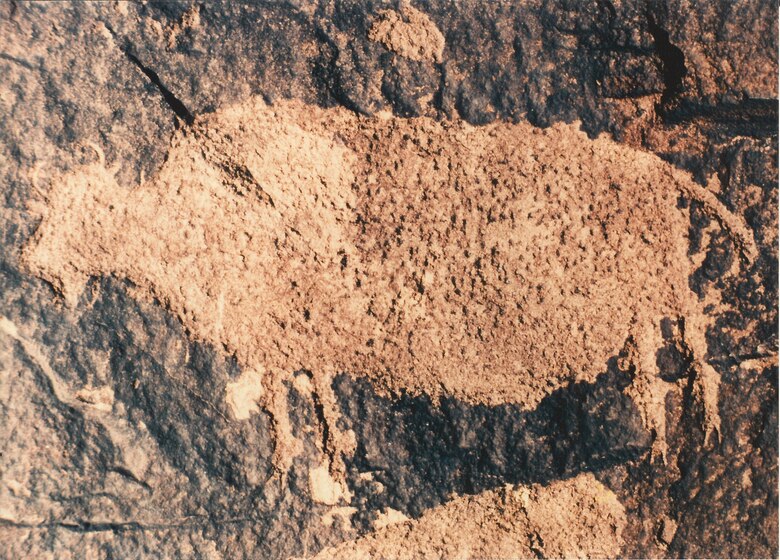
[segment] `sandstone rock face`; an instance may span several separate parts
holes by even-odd
[[[8,2],[0,6],[0,422],[0,556],[11,558],[226,558],[777,557],[777,6],[770,2],[607,2],[547,2],[83,3]]]

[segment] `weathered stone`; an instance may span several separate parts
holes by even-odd
[[[11,558],[237,558],[306,556],[384,550],[409,526],[413,543],[430,526],[443,543],[426,551],[434,557],[465,551],[466,543],[440,527],[463,519],[486,524],[491,539],[471,542],[475,554],[613,554],[624,557],[777,557],[777,538],[777,49],[777,5],[765,0],[698,2],[371,2],[306,3],[170,2],[4,2],[0,6],[0,381],[0,555]],[[669,317],[656,353],[660,380],[671,388],[665,400],[666,462],[650,452],[652,439],[629,386],[637,373],[630,344],[603,366],[602,375],[553,390],[530,411],[507,404],[474,404],[451,396],[381,392],[354,372],[341,372],[323,392],[308,371],[288,371],[286,396],[297,454],[283,477],[274,467],[276,418],[255,402],[255,374],[220,345],[196,340],[165,302],[141,296],[138,287],[118,277],[94,276],[73,307],[19,258],[39,225],[40,208],[58,178],[95,162],[114,172],[119,190],[152,180],[166,159],[173,133],[186,134],[194,120],[257,95],[270,103],[287,97],[326,108],[338,106],[371,118],[424,116],[445,122],[461,118],[476,126],[505,120],[543,126],[576,121],[592,137],[604,132],[619,143],[655,154],[694,178],[722,207],[748,225],[758,251],[748,265],[725,227],[696,199],[680,196],[679,209],[689,217],[690,290],[711,322],[704,334],[705,360],[721,377],[715,411],[723,422],[711,431],[692,352],[680,334],[692,327]],[[572,520],[572,543],[551,538],[554,498],[592,512]],[[339,481],[332,440],[345,452]],[[505,535],[523,539],[521,548],[507,548]],[[341,418],[332,426],[326,412],[335,408]],[[401,25],[421,25],[425,32],[418,36]],[[594,519],[609,520],[616,529],[593,525]]]

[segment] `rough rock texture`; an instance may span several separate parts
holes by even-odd
[[[428,510],[415,523],[402,518],[394,521],[389,528],[382,528],[363,538],[321,551],[315,558],[395,558],[402,559],[425,558],[456,558],[613,557],[619,555],[622,543],[620,537],[625,526],[625,513],[615,495],[600,484],[588,473],[569,480],[553,482],[548,486],[521,486],[483,493],[475,497],[459,497],[442,506]]]
[[[57,3],[0,3],[0,428],[0,556],[12,558],[206,558],[398,556],[776,557],[777,545],[777,5],[763,0],[705,2],[613,2],[587,2]]]

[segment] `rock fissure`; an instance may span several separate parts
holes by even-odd
[[[119,47],[127,59],[141,71],[158,90],[166,104],[177,117],[188,126],[192,125],[195,121],[195,117],[182,101],[167,87],[166,87],[157,73],[153,69],[146,65],[135,55],[130,47],[128,45]]]

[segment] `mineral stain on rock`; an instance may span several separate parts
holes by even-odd
[[[110,170],[97,162],[60,178],[46,195],[44,218],[24,257],[33,271],[58,286],[68,302],[75,303],[88,276],[113,275],[131,280],[140,295],[157,298],[173,311],[196,338],[223,347],[246,367],[264,373],[257,397],[272,415],[278,431],[277,464],[283,472],[293,455],[282,380],[293,371],[310,370],[321,397],[324,420],[330,425],[327,446],[337,472],[344,449],[329,383],[336,372],[369,376],[380,391],[455,396],[474,403],[516,403],[529,410],[557,388],[577,380],[592,381],[624,347],[637,375],[629,390],[656,438],[655,451],[665,454],[664,397],[671,387],[658,376],[655,353],[662,343],[660,323],[665,317],[685,322],[684,341],[696,364],[698,393],[705,403],[707,432],[718,429],[717,375],[707,363],[702,306],[687,286],[695,265],[687,253],[688,214],[677,202],[681,194],[700,199],[707,211],[724,225],[748,260],[756,250],[746,226],[704,189],[657,157],[620,146],[605,138],[590,140],[574,126],[559,125],[543,131],[524,124],[475,127],[426,119],[362,118],[341,109],[326,110],[287,100],[271,105],[255,99],[203,118],[174,138],[167,160],[157,176],[129,190],[119,186]]]

